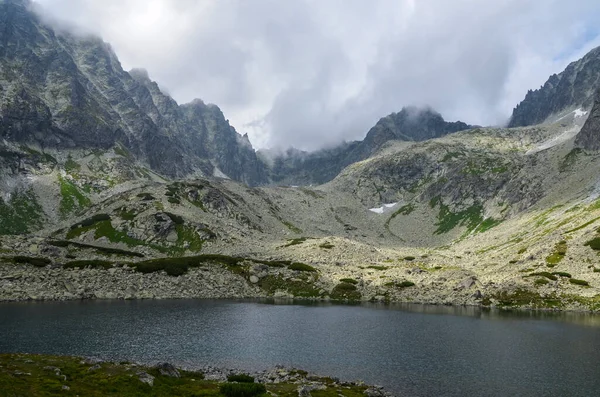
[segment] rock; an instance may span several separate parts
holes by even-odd
[[[138,379],[143,383],[150,385],[148,386],[153,386],[153,384],[155,377],[145,372],[140,372],[136,375],[138,375]]]
[[[93,371],[97,371],[95,370],[101,369],[101,365],[100,364],[97,364],[93,365],[94,366],[88,368],[88,372]]]
[[[161,363],[155,366],[155,368],[159,370],[160,374],[164,376],[179,378],[180,374],[176,367],[171,364],[167,363]]]
[[[67,391],[70,390],[70,387],[66,385],[63,385],[62,387],[62,391],[63,390]]]
[[[254,284],[258,283],[259,282],[259,278],[257,276],[253,275],[251,277],[250,275],[249,281]]]
[[[311,388],[308,386],[300,386],[298,389],[298,396],[301,397],[311,397],[311,392],[310,394]]]
[[[472,276],[463,280],[458,284],[456,288],[461,289],[469,289],[476,284],[476,277]]]
[[[473,298],[478,300],[483,298],[483,296],[480,290],[476,290],[476,291],[472,296]]]

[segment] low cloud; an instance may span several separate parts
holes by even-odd
[[[483,125],[500,124],[506,121],[512,109],[524,96],[528,89],[540,87],[550,74],[559,72],[569,63],[600,43],[594,17],[600,13],[600,4],[595,0],[568,2],[557,0],[425,0],[381,0],[374,2],[359,0],[221,0],[38,0],[45,13],[89,29],[111,43],[125,68],[142,67],[179,102],[187,102],[197,97],[218,105],[240,133],[248,132],[253,145],[260,147],[295,147],[309,150],[333,145],[344,140],[361,139],[379,118],[408,105],[430,105],[448,119]]]

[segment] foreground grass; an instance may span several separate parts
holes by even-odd
[[[205,380],[202,373],[179,370],[180,378],[160,375],[159,369],[127,363],[110,363],[104,362],[96,365],[87,363],[82,358],[72,357],[20,354],[0,354],[0,397],[17,396],[121,396],[125,397],[136,396],[225,396],[234,397],[238,395],[267,396],[273,394],[284,397],[298,395],[299,383],[264,384],[267,393],[262,392],[262,385],[251,383],[233,383]],[[339,384],[328,378],[317,378],[327,389],[312,391],[314,397],[354,397],[363,396],[367,386],[361,385]],[[153,386],[145,383],[139,379],[142,372],[153,377]],[[300,380],[307,374],[302,371],[297,371]]]

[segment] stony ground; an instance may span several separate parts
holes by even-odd
[[[421,143],[389,143],[378,155],[347,168],[331,183],[316,187],[274,187],[252,188],[224,179],[202,179],[190,181],[165,181],[115,152],[56,154],[56,163],[44,163],[46,155],[32,154],[28,173],[2,180],[17,186],[0,210],[12,211],[12,228],[26,224],[31,233],[0,236],[0,300],[147,298],[288,297],[317,299],[404,301],[429,303],[583,310],[600,310],[600,222],[600,156],[573,148],[574,131],[583,121],[568,115],[558,123],[518,129],[476,129]]]
[[[360,396],[379,397],[393,396],[379,387],[368,386],[360,382],[345,382],[330,378],[314,375],[302,370],[281,367],[250,374],[229,370],[209,367],[193,370],[179,368],[167,363],[161,363],[153,366],[124,362],[119,363],[105,362],[98,359],[20,354],[1,354],[0,359],[0,396],[125,396],[210,396],[247,397],[268,395],[277,396],[326,397],[333,396],[356,397]]]

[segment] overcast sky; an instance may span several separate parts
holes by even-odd
[[[309,150],[363,137],[379,118],[408,105],[431,105],[448,120],[460,120],[473,124],[490,125],[504,123],[528,89],[539,88],[552,73],[556,73],[600,43],[597,25],[600,3],[596,0],[213,0],[37,0],[48,13],[97,33],[113,46],[125,69],[142,66],[160,86],[181,104],[197,98],[218,105],[239,133],[248,133],[255,147],[295,147]]]

